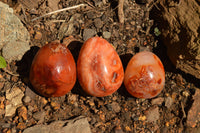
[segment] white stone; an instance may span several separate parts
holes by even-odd
[[[21,105],[22,105],[22,99],[24,95],[24,94],[18,87],[14,87],[6,91],[6,97],[8,105],[7,103],[6,108],[5,116],[12,116],[14,115],[17,108],[18,107]]]

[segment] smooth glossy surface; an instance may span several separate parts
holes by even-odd
[[[65,95],[68,92],[72,89],[76,81],[76,67],[74,59],[71,53],[63,44],[55,43],[49,43],[41,48],[37,53],[34,58],[32,64],[30,72],[30,81],[33,86],[37,92],[44,96],[49,97],[57,97]]]
[[[164,86],[165,82],[165,72],[162,63],[158,57],[154,54],[153,53],[144,51],[144,52],[137,53],[136,55],[132,57],[127,66],[125,73],[124,83],[127,90],[132,96],[139,98],[152,98],[158,95],[162,90]]]
[[[121,85],[123,81],[124,75],[123,67],[120,59],[118,55],[112,45],[104,39],[98,37],[94,37],[87,40],[82,47],[78,58],[77,67],[78,76],[79,82],[81,85],[84,91],[93,96],[101,97],[109,95],[116,91]]]

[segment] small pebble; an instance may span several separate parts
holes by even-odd
[[[60,109],[60,104],[56,102],[51,102],[50,104],[53,109],[56,110]]]
[[[96,36],[96,31],[93,29],[84,29],[83,34],[83,40],[85,41],[94,36],[95,34]]]
[[[160,105],[164,102],[164,98],[160,97],[154,99],[152,99],[151,104],[154,105]]]
[[[27,119],[27,108],[25,106],[21,106],[23,107],[18,108],[17,112],[18,110],[18,116],[23,118],[24,121],[28,120]]]
[[[165,106],[169,109],[173,103],[173,99],[169,96],[165,99]]]
[[[71,96],[70,94],[67,98],[68,103],[71,103],[72,104],[76,102],[77,100],[77,96],[73,94]]]
[[[111,104],[113,111],[117,113],[120,112],[121,108],[117,102],[115,102],[111,103]]]
[[[96,18],[94,21],[94,24],[97,29],[99,29],[103,27],[103,20],[102,22],[100,18]]]
[[[111,37],[111,33],[109,32],[103,32],[103,38],[108,39]]]
[[[17,128],[21,130],[25,129],[26,127],[25,123],[20,122],[19,124],[18,122]]]
[[[158,120],[160,116],[159,112],[159,108],[157,107],[150,107],[149,109],[145,111],[147,121],[150,122],[154,122]]]
[[[46,114],[45,115],[45,111],[40,111],[38,112],[37,112],[33,114],[33,118],[38,121],[43,122]]]
[[[31,100],[32,99],[28,96],[24,96],[23,101],[25,103],[29,103]]]
[[[42,33],[37,31],[35,34],[34,39],[39,40],[42,38]]]

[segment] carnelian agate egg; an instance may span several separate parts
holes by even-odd
[[[138,53],[134,56],[132,58],[129,62],[126,69],[125,74],[124,83],[127,90],[131,95],[137,98],[146,98],[144,99],[152,98],[158,95],[162,90],[164,86],[165,82],[165,73],[164,68],[161,61],[160,60],[156,55],[151,52],[148,52],[144,51],[139,53]]]
[[[84,91],[93,96],[101,97],[110,95],[111,94],[115,92],[121,85],[123,81],[124,75],[123,67],[120,59],[117,53],[111,44],[104,39],[103,39],[99,37],[95,37],[88,39],[83,45],[80,52],[77,63],[77,69],[79,82],[82,87]]]
[[[30,81],[33,86],[37,92],[46,97],[57,97],[62,96],[69,92],[73,87],[76,81],[76,67],[74,59],[71,53],[65,45],[58,43],[49,43],[44,46],[38,51],[33,60],[30,72]]]

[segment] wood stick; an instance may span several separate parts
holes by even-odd
[[[124,0],[119,0],[118,7],[118,12],[119,22],[122,24],[124,24],[124,14],[123,10]]]

